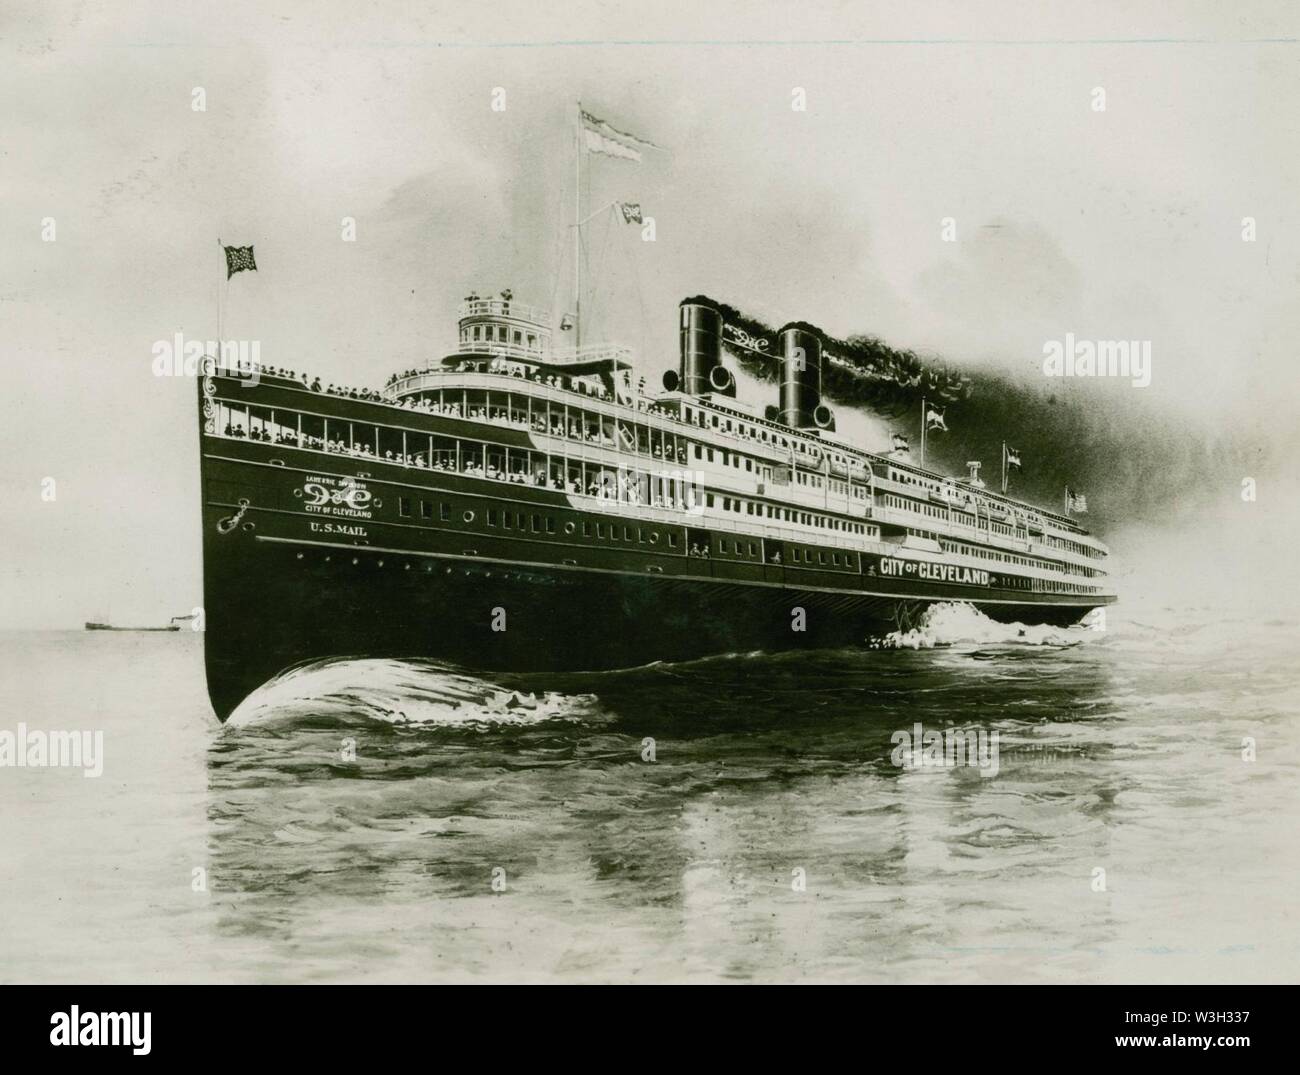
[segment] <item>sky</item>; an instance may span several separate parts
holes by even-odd
[[[701,291],[774,324],[805,319],[840,337],[862,332],[960,367],[995,369],[1023,383],[1040,382],[1044,341],[1065,338],[1151,340],[1152,385],[1124,389],[1126,413],[1177,415],[1206,437],[1249,428],[1272,466],[1294,458],[1300,171],[1300,18],[1287,3],[1010,4],[662,3],[261,3],[8,3],[0,13],[0,399],[6,465],[0,475],[0,627],[66,627],[107,612],[117,621],[159,621],[200,603],[197,419],[192,381],[154,376],[155,341],[215,337],[221,304],[226,337],[258,340],[263,361],[361,386],[440,357],[454,339],[456,302],[472,287],[562,310],[571,304],[575,102],[662,147],[637,164],[597,157],[584,163],[584,213],[617,199],[639,201],[655,222],[655,241],[601,213],[587,227],[586,336],[629,344],[650,381],[676,362],[676,302]],[[1260,500],[1247,504],[1226,487],[1216,504],[1216,532],[1274,533],[1285,557],[1300,501],[1285,467],[1260,475]],[[219,243],[255,245],[258,269],[226,282]],[[841,415],[841,428],[877,449],[888,428],[868,416]],[[1070,389],[1104,408],[1118,386],[1077,384]],[[343,241],[343,218],[355,220],[356,241]],[[746,381],[754,403],[771,389]]]

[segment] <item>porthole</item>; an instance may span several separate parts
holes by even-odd
[[[472,523],[475,518],[475,514],[473,510],[465,510],[462,517],[465,523]]]
[[[575,523],[571,521],[564,523],[564,532],[567,534],[573,534],[576,528]]]
[[[303,496],[303,492],[301,488],[297,488],[293,490],[293,495],[298,498],[300,498]]]
[[[651,531],[649,537],[649,542],[652,544],[657,544],[659,537],[659,533],[656,531]]]

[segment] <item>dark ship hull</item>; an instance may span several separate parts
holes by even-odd
[[[316,658],[365,656],[444,659],[485,671],[595,670],[733,652],[852,645],[909,623],[935,601],[968,601],[997,620],[1070,625],[1107,599],[1003,591],[987,585],[927,584],[882,575],[879,558],[864,554],[836,569],[773,565],[763,553],[693,558],[682,552],[692,531],[683,526],[673,553],[653,530],[616,517],[620,543],[562,540],[571,524],[575,538],[588,529],[577,520],[611,517],[574,510],[563,495],[389,465],[204,436],[203,520],[207,682],[213,709],[223,721],[250,692],[284,669]],[[358,473],[359,461],[374,497],[367,519],[307,514],[300,494],[305,482]],[[507,502],[520,509],[524,532],[484,533],[488,510]],[[430,508],[431,521],[384,521],[399,499]]]

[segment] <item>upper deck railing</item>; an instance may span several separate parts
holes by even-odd
[[[483,316],[490,317],[502,317],[525,321],[543,327],[550,327],[552,321],[550,313],[530,304],[497,297],[465,299],[458,307],[458,318]]]
[[[496,341],[469,341],[460,343],[448,356],[452,358],[466,354],[480,354],[542,363],[553,366],[572,366],[601,362],[611,362],[617,367],[631,367],[632,353],[630,347],[614,344],[597,344],[580,347],[546,349]]]
[[[458,344],[456,350],[450,353],[449,358],[465,354],[479,354],[500,357],[529,360],[534,362],[544,360],[546,353],[541,348],[494,341],[469,341]]]
[[[577,365],[598,362],[611,362],[616,366],[631,366],[632,352],[629,347],[616,344],[594,344],[575,348],[555,348],[548,353],[546,361],[554,365]]]

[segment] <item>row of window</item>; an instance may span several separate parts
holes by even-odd
[[[1069,564],[1009,553],[987,546],[975,545],[940,537],[939,542],[942,548],[946,551],[1001,563],[1007,563],[1081,575],[1085,577],[1094,577],[1101,573],[1091,569]]]
[[[1072,540],[1058,537],[1053,535],[1045,535],[1042,540],[1051,546],[1063,550],[1094,559],[1099,559],[1104,556],[1099,550]]]
[[[237,439],[241,437],[438,472],[448,472],[668,510],[691,511],[701,506],[839,533],[878,538],[878,527],[848,519],[736,497],[700,493],[695,474],[673,470],[650,471],[619,467],[526,449],[263,407],[218,403],[217,425],[223,434]]]
[[[1078,572],[1094,577],[1103,572],[1062,562],[1049,561],[1007,553],[984,546],[966,545],[941,539],[941,543],[955,551],[967,551],[969,555],[1027,566]],[[948,520],[948,515],[945,510],[934,505],[922,504],[891,494],[882,494],[879,498],[885,507],[922,514],[941,519]],[[1012,529],[997,523],[991,523],[992,531],[1008,537],[1014,537]],[[1101,556],[1093,549],[1087,555],[1095,559]],[[1065,543],[1075,546],[1076,551],[1085,548],[1072,542]],[[1047,543],[1057,545],[1049,539]]]
[[[917,502],[885,492],[880,498],[885,506],[900,510],[923,514],[937,519],[946,520],[950,519],[950,513],[948,508],[926,503]]]
[[[449,472],[669,510],[692,510],[698,502],[693,474],[672,470],[653,471],[604,465],[588,460],[483,442],[253,406],[238,406],[218,402],[217,427],[226,437],[251,439],[438,472]]]
[[[487,527],[523,533],[557,534],[556,518],[548,514],[488,507],[484,516]],[[660,543],[660,531],[653,528],[601,521],[583,520],[580,525],[583,538],[655,545]],[[848,551],[816,549],[805,546],[794,546],[789,549],[790,563],[858,569],[858,555]],[[1100,587],[1004,575],[998,579],[1000,587],[1035,592],[1092,594],[1100,592]],[[716,552],[723,556],[730,554],[757,558],[760,542],[752,539],[717,537]],[[420,518],[427,521],[436,517],[443,522],[452,521],[452,506],[444,501],[437,502],[420,499],[417,504]],[[399,496],[399,516],[406,518],[414,517],[416,501],[413,497]],[[946,551],[977,555],[988,550],[969,551],[973,547],[942,541]],[[780,546],[775,542],[767,562],[776,565],[782,564]],[[665,535],[667,548],[677,550],[679,543],[678,534],[669,530]],[[707,540],[702,548],[698,543],[692,546],[692,555],[707,556]],[[563,525],[564,533],[571,535],[577,532],[578,524],[570,520]],[[464,522],[473,522],[476,513],[468,509],[463,516]],[[1024,564],[1025,557],[991,557]]]
[[[692,443],[693,459],[702,462],[715,462],[715,456],[722,465],[758,475],[765,483],[772,480],[772,467],[740,453],[724,449],[717,449],[697,443]],[[851,492],[854,499],[868,500],[868,491],[864,485],[853,485],[842,480],[803,470],[796,470],[794,480],[797,485],[817,489],[827,488],[834,495],[847,496]],[[781,484],[790,484],[790,467],[783,466],[776,469],[783,471]]]
[[[476,324],[472,326],[462,326],[460,330],[460,338],[462,342],[478,341],[507,343],[512,342],[517,346],[526,346],[531,350],[538,349],[538,337],[530,332],[526,334],[518,329],[508,329],[506,325]]]
[[[1033,591],[1047,593],[1062,593],[1095,594],[1101,592],[1101,588],[1081,584],[1031,579]]]
[[[787,436],[776,424],[722,414],[713,409],[694,408],[688,405],[683,407],[682,418],[689,424],[712,429],[780,448],[787,451],[794,449],[817,458],[828,456],[832,462],[846,469],[851,464],[864,469],[868,466],[863,460],[850,458],[827,445],[800,438]]]
[[[684,463],[687,459],[687,438],[625,417],[614,417],[573,404],[536,398],[530,393],[497,389],[431,389],[411,398],[408,406],[426,413],[484,421],[553,436]]]
[[[1100,559],[1104,556],[1099,550],[1076,541],[1044,533],[1039,540],[1050,546],[1094,559]],[[942,492],[944,484],[889,467],[888,478],[899,483],[914,485],[937,492]],[[1005,536],[1014,537],[1015,533],[1012,527],[995,521],[990,520],[990,529]]]
[[[714,507],[716,502],[720,503],[723,510],[786,522],[838,532],[863,536],[874,540],[879,538],[879,527],[847,519],[770,504],[758,503],[741,498],[724,496],[715,497],[713,493],[705,493],[705,503],[707,507]]]
[[[489,506],[484,513],[487,527],[522,533],[557,534],[556,518],[548,514]],[[654,545],[660,544],[661,532],[655,528],[595,520],[583,520],[580,525],[581,534],[585,538]],[[857,567],[856,554],[795,546],[790,549],[791,562],[834,566]],[[715,548],[719,555],[759,556],[759,540],[745,538],[715,537]],[[421,499],[418,503],[419,518],[428,521],[434,519],[436,509],[438,521],[449,522],[452,517],[452,506],[444,501],[437,502]],[[398,496],[399,517],[414,518],[416,511],[417,499],[407,496]],[[679,546],[678,533],[666,531],[666,548],[676,550]],[[573,535],[578,532],[579,524],[570,520],[563,525],[564,534]],[[781,564],[780,542],[774,544],[770,562]],[[708,537],[697,535],[696,553],[701,552],[700,541],[707,547]],[[473,522],[476,513],[466,510],[463,521]]]

